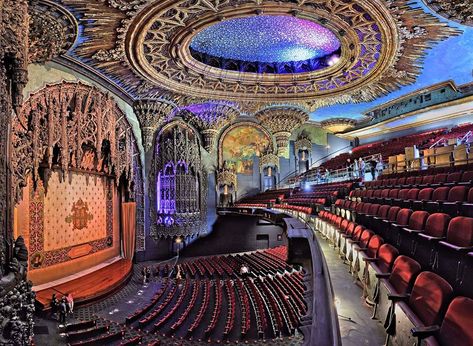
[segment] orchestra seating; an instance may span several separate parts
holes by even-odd
[[[63,295],[71,293],[74,299],[76,305],[86,304],[104,297],[117,290],[125,284],[132,274],[132,264],[131,260],[121,259],[93,272],[66,282],[40,290],[36,291],[36,301],[42,310],[46,310],[50,309],[50,304],[53,293],[59,298]]]
[[[161,282],[160,288],[146,305],[129,314],[126,320],[127,327],[137,329],[145,333],[153,333],[191,340],[205,340],[212,344],[227,341],[269,339],[293,335],[301,317],[306,314],[306,306],[303,298],[304,286],[304,272],[286,263],[287,247],[283,246],[271,249],[239,254],[196,258],[182,261],[174,269],[168,264],[155,266],[155,274]],[[249,273],[240,273],[242,265],[249,267]]]
[[[430,174],[420,175],[413,173],[365,184],[366,188],[353,190],[346,199],[338,199],[329,210],[321,210],[315,220],[315,227],[334,247],[344,262],[348,264],[348,270],[362,287],[367,302],[373,306],[373,317],[379,319],[386,329],[388,345],[420,344],[421,339],[426,345],[462,345],[473,344],[473,334],[470,327],[473,322],[471,312],[473,301],[473,192],[472,177],[473,167],[466,166],[449,170],[436,175]]]

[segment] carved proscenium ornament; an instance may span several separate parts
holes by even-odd
[[[208,102],[210,103],[196,104],[185,107],[180,114],[183,118],[185,120],[198,129],[202,135],[204,140],[204,148],[210,153],[212,152],[215,146],[215,140],[220,130],[235,120],[241,113],[233,105],[222,103]]]
[[[36,63],[43,63],[63,54],[72,47],[77,37],[78,27],[77,21],[73,15],[62,7],[49,1],[32,1],[28,10],[30,17],[30,21],[29,42],[30,40],[29,55],[30,61]]]
[[[97,88],[82,83],[64,82],[58,84],[48,85],[31,95],[24,103],[20,112],[12,121],[12,155],[11,166],[14,195],[17,202],[21,199],[22,188],[26,186],[30,173],[35,187],[39,179],[48,180],[41,173],[40,168],[58,167],[64,172],[75,169],[99,172],[117,177],[124,175],[129,181],[133,180],[133,158],[137,153],[137,146],[130,126],[126,120],[125,116],[112,97]],[[116,179],[117,185],[120,179]]]
[[[439,15],[445,17],[446,19],[455,21],[464,25],[473,26],[473,2],[470,0],[423,0],[423,2]]]
[[[259,165],[260,173],[262,173],[264,169],[264,168],[269,167],[275,168],[279,168],[279,158],[276,154],[272,153],[267,153],[260,157],[260,161]]]
[[[355,127],[357,123],[357,121],[353,119],[345,118],[331,118],[333,119],[328,119],[321,122],[321,126],[323,129],[328,131],[332,133],[337,133],[346,131]]]
[[[309,119],[307,112],[295,107],[288,107],[280,106],[278,107],[270,107],[262,110],[255,115],[262,125],[271,131],[276,140],[278,156],[288,157],[288,151],[289,139],[293,131],[299,127]]]
[[[143,146],[146,153],[152,148],[155,135],[158,129],[173,117],[173,112],[176,107],[175,104],[166,100],[155,100],[150,99],[146,100],[140,100],[134,103],[134,111],[139,121],[142,134]]]

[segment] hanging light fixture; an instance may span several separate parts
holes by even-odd
[[[270,165],[268,168],[268,176],[271,177],[272,175],[272,168]]]

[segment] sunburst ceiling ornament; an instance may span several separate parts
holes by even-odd
[[[80,42],[67,55],[99,71],[115,83],[133,98],[166,96],[181,100],[180,105],[217,99],[245,103],[247,109],[250,102],[259,106],[273,103],[298,104],[310,110],[330,104],[368,101],[415,82],[420,71],[423,56],[433,44],[459,32],[421,9],[411,7],[408,0],[368,0],[352,1],[340,0],[322,1],[318,0],[280,1],[252,0],[195,0],[181,1],[121,0],[92,2],[85,0],[62,0],[62,4],[74,13],[82,25]],[[258,66],[228,68],[196,59],[192,54],[194,40],[198,40],[200,34],[240,20],[247,26],[258,21],[276,21],[291,23],[304,23],[327,36],[328,41],[320,46],[322,54],[334,54],[333,49],[339,46],[336,59],[325,68],[317,69],[299,66],[304,60],[291,60],[292,67],[284,70],[263,70]],[[286,60],[285,53],[280,50],[265,56],[258,55],[259,60],[273,60],[277,56],[279,60]],[[229,58],[251,65],[247,60],[256,54],[254,48],[249,56],[239,56]],[[219,56],[219,47],[204,53]],[[310,43],[304,42],[303,48],[317,50]]]

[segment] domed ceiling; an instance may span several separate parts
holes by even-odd
[[[277,1],[255,0],[166,0],[162,1],[140,0],[56,0],[59,6],[73,15],[78,23],[78,38],[72,47],[58,61],[89,75],[99,75],[132,102],[141,99],[166,99],[181,107],[197,103],[226,101],[250,116],[269,106],[281,105],[300,108],[312,113],[312,119],[323,120],[331,118],[360,118],[363,111],[382,101],[449,78],[461,75],[462,81],[471,76],[473,50],[472,29],[439,16],[419,0],[414,4],[408,0],[329,0],[285,0]],[[440,69],[449,69],[446,75],[436,72]]]
[[[297,73],[308,72],[334,65],[339,60],[341,43],[335,34],[321,25],[311,21],[290,16],[274,15],[262,15],[256,16],[230,19],[211,25],[200,32],[192,39],[189,47],[193,58],[211,66],[234,71],[261,73]]]

